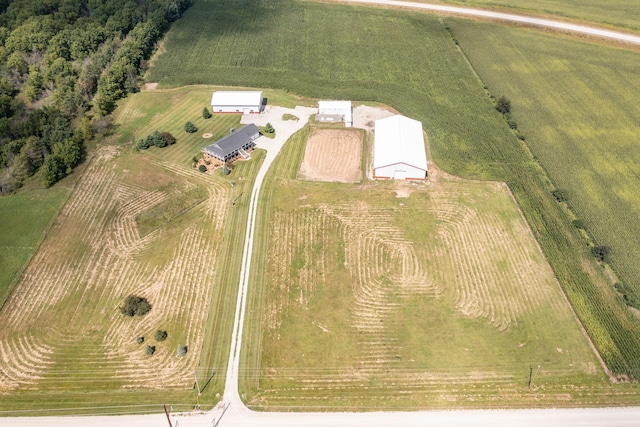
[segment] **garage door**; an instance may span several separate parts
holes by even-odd
[[[403,170],[395,170],[394,173],[394,179],[406,179],[407,173],[407,171]]]

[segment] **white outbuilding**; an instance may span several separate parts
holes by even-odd
[[[322,100],[318,102],[319,110],[316,116],[316,121],[321,122],[344,122],[346,127],[352,127],[353,122],[353,118],[351,101],[337,100]]]
[[[422,124],[418,121],[401,115],[396,115],[375,121],[373,176],[377,179],[392,179],[425,180],[428,171]]]
[[[261,111],[263,100],[263,91],[215,91],[212,96],[211,105],[214,113],[240,113],[245,114],[256,113],[260,113]]]

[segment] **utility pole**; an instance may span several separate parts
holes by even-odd
[[[196,372],[196,370],[193,371],[194,375],[195,381],[198,391],[198,396],[201,396],[201,391],[198,380]]]
[[[169,427],[173,427],[170,419],[169,412],[168,412],[166,404],[163,405],[164,409],[169,425]]]
[[[235,195],[235,183],[233,179],[232,181],[231,179],[230,184],[232,188],[232,194],[231,198],[232,202],[232,206],[235,206],[234,193]]]

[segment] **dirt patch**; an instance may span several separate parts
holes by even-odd
[[[307,142],[304,158],[299,175],[303,179],[315,181],[346,182],[359,182],[361,178],[362,135],[359,131],[338,129],[314,129]]]
[[[202,136],[202,138],[207,139],[211,138],[214,135],[211,133],[204,133]]]
[[[156,82],[152,83],[145,83],[145,90],[150,91],[156,90],[158,86],[158,83]]]

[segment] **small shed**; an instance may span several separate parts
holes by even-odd
[[[353,122],[352,115],[352,108],[351,101],[337,100],[321,100],[323,101],[318,101],[319,111],[316,117],[316,121],[328,123],[344,122],[346,127],[352,127]]]
[[[255,146],[254,142],[260,135],[259,128],[254,124],[250,124],[236,131],[232,130],[229,134],[203,149],[205,157],[213,158],[223,163],[240,156],[244,158],[251,157],[247,151]]]
[[[374,152],[374,160],[373,164],[374,178],[379,179],[391,179],[424,180],[428,172],[425,146],[422,125],[419,121],[400,115],[396,115],[375,121]]]
[[[215,91],[212,96],[211,105],[214,113],[239,113],[243,114],[260,113],[262,108],[263,100],[263,91]]]

